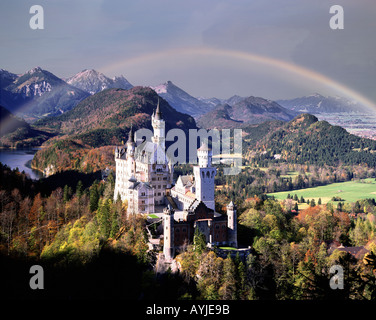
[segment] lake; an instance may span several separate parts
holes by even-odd
[[[18,168],[20,172],[24,171],[25,173],[29,175],[31,179],[37,180],[43,177],[43,174],[37,170],[31,169],[31,162],[35,153],[38,151],[37,147],[32,149],[0,149],[0,162],[7,165],[12,169]]]

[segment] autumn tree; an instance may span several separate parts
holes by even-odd
[[[223,269],[222,284],[218,291],[218,293],[221,299],[226,300],[232,300],[236,299],[236,281],[235,276],[236,272],[235,265],[233,261],[229,255],[224,261],[223,264]]]

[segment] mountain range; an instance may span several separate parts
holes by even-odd
[[[294,118],[298,113],[294,111],[284,108],[274,101],[252,96],[246,98],[236,97],[228,100],[231,105],[227,103],[218,105],[213,109],[207,113],[197,118],[197,125],[202,128],[208,129],[217,128],[240,128],[252,124],[259,123],[271,120],[277,120],[288,121]]]
[[[21,116],[30,123],[40,118],[47,116],[55,116],[63,113],[73,108],[80,102],[91,95],[103,90],[110,88],[118,88],[129,89],[133,87],[123,76],[117,77],[110,79],[101,73],[94,70],[84,70],[69,78],[64,80],[56,76],[50,72],[39,67],[35,67],[20,76],[0,68],[0,104],[13,113]]]
[[[50,115],[56,115],[71,109],[79,102],[89,96],[88,93],[70,85],[50,72],[42,69],[40,67],[36,67],[21,75],[12,74],[4,70],[0,71],[2,80],[0,84],[1,95],[0,100],[0,104],[13,113],[23,116],[26,120],[31,121],[43,116]]]
[[[352,101],[342,97],[325,97],[317,93],[310,95],[301,97],[288,100],[276,100],[277,103],[286,108],[302,113],[320,114],[323,113],[346,113],[350,112],[363,113],[368,113],[369,111],[356,101]]]
[[[39,67],[35,67],[20,76],[0,68],[0,104],[13,113],[22,117],[30,123],[45,116],[55,116],[70,110],[87,97],[104,90],[114,88],[129,89],[134,86],[123,76],[110,78],[95,70],[86,69],[70,77],[61,79],[50,72]],[[261,109],[250,112],[254,120],[238,118],[233,115],[237,112],[231,108],[239,109],[239,103],[254,105],[245,101],[250,98],[235,95],[227,99],[194,97],[170,81],[156,86],[150,86],[158,95],[166,100],[172,107],[178,111],[192,116],[196,119],[212,111],[221,117],[230,127],[243,122],[247,123],[268,120],[276,117],[281,120],[288,120],[285,115],[290,113],[284,109],[278,118],[278,112],[273,112],[273,117],[265,114],[265,118],[259,114]],[[305,112],[313,114],[347,112],[367,112],[359,103],[338,97],[325,97],[319,94],[314,94],[308,96],[287,100],[276,100],[280,107],[300,113]],[[272,101],[264,99],[272,105]],[[270,111],[264,109],[263,114]]]

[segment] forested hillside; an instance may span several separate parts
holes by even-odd
[[[335,166],[339,164],[354,165],[364,164],[374,168],[376,167],[376,141],[358,137],[349,133],[344,129],[338,126],[333,126],[325,121],[320,121],[314,116],[307,114],[302,114],[279,128],[270,132],[263,138],[257,142],[255,149],[248,150],[247,158],[260,162],[274,161],[305,164],[316,164],[320,165],[325,164]]]
[[[39,120],[35,125],[39,128],[55,132],[56,137],[46,142],[36,154],[32,163],[33,167],[49,174],[63,170],[74,169],[90,173],[94,170],[114,167],[114,146],[125,144],[131,125],[134,130],[145,128],[152,129],[151,122],[151,116],[157,106],[159,97],[151,88],[135,87],[129,90],[117,89],[105,90],[87,98],[70,111],[56,117],[51,117]],[[188,115],[175,111],[165,100],[159,99],[160,108],[166,123],[166,131],[172,128],[179,128],[187,132],[196,127],[194,119]]]

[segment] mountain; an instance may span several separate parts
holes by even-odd
[[[271,128],[269,132],[265,134],[263,138],[259,140],[253,148],[248,150],[247,158],[254,157],[261,159],[277,159],[291,163],[327,165],[335,166],[341,163],[347,165],[358,164],[366,164],[371,167],[376,167],[376,141],[359,137],[351,134],[341,127],[331,125],[325,121],[319,121],[315,116],[308,114],[302,114],[276,129]]]
[[[134,87],[128,90],[120,89],[107,89],[91,96],[81,102],[73,109],[56,117],[47,117],[39,120],[34,125],[41,130],[54,131],[58,136],[46,142],[41,150],[37,152],[32,163],[34,167],[44,171],[48,168],[49,174],[60,170],[77,169],[88,171],[114,165],[113,153],[115,145],[121,145],[126,141],[131,125],[135,131],[141,128],[151,129],[151,117],[157,105],[159,99],[160,109],[166,124],[166,131],[173,128],[182,128],[187,134],[189,129],[197,128],[194,120],[191,116],[178,112],[167,103],[164,99],[160,99],[153,89],[146,87]],[[87,155],[91,155],[90,160],[86,159]],[[90,169],[87,167],[90,162]]]
[[[132,124],[135,129],[142,128],[151,128],[151,116],[158,102],[158,95],[151,89],[147,87],[135,87],[129,90],[119,89],[107,89],[91,96],[81,102],[73,109],[56,117],[49,117],[42,119],[34,124],[40,127],[46,127],[57,130],[61,134],[66,134],[75,136],[98,130],[110,130],[129,129]],[[180,128],[185,129],[196,128],[194,119],[188,115],[180,113],[173,108],[164,100],[160,98],[160,107],[166,122],[166,130],[170,128]],[[109,144],[109,141],[103,141],[102,144]],[[126,138],[126,136],[122,136],[118,139]]]
[[[86,98],[89,94],[68,84],[50,72],[42,69],[40,67],[36,67],[21,75],[16,77],[13,76],[13,82],[9,77],[1,84],[1,103],[12,112],[19,114],[31,120],[47,115],[54,115],[59,114],[71,109],[79,102]]]
[[[103,74],[94,70],[88,70],[86,69],[80,72],[73,76],[65,80],[67,83],[73,86],[89,93],[92,95],[106,89],[113,88],[129,89],[133,87],[127,80],[124,76],[109,78]]]
[[[213,104],[207,103],[196,98],[190,95],[186,92],[174,84],[170,80],[165,83],[154,87],[149,87],[157,92],[157,94],[163,98],[175,109],[180,112],[188,114],[192,116],[192,117],[196,117],[205,113],[213,108]]]
[[[198,100],[208,105],[212,108],[216,107],[217,105],[224,104],[226,100],[213,97],[214,98],[197,97]]]
[[[316,94],[301,97],[289,100],[277,100],[276,102],[282,106],[288,109],[300,112],[304,112],[313,114],[328,113],[358,112],[364,112],[368,113],[369,111],[359,103],[347,99],[342,97],[325,97],[317,93]]]
[[[253,124],[271,120],[279,120],[288,121],[298,114],[293,111],[284,108],[274,101],[263,99],[264,98],[250,96],[250,97],[239,99],[241,97],[230,98],[230,103],[232,100],[233,105],[225,104],[219,105],[207,113],[197,118],[197,125],[202,128],[208,129],[217,128],[238,128]]]
[[[32,128],[30,125],[23,120],[15,116],[11,113],[4,107],[0,106],[0,146],[2,147],[21,148],[39,146],[45,141],[51,137],[49,133]]]
[[[0,88],[4,88],[9,85],[14,81],[15,81],[18,76],[15,74],[11,73],[6,70],[2,69],[0,69]]]

